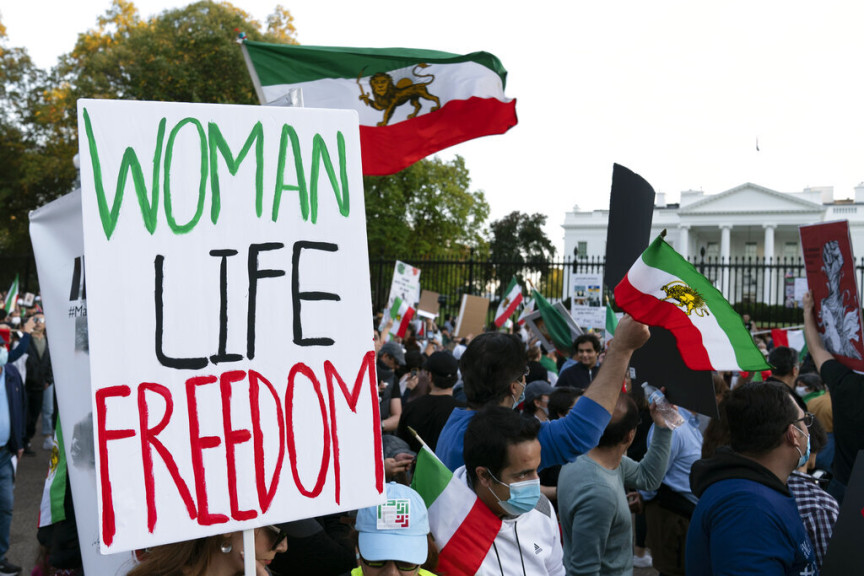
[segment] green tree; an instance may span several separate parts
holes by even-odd
[[[43,114],[42,106],[46,83],[46,74],[34,65],[25,49],[6,45],[5,28],[0,23],[0,142],[0,202],[0,251],[9,254],[26,254],[30,252],[28,225],[29,211],[53,198],[55,189],[69,190],[76,175],[71,162],[64,164],[56,159],[67,147],[62,141],[55,138],[57,130]]]
[[[391,176],[364,177],[368,244],[371,258],[420,256],[457,257],[466,255],[469,249],[484,244],[481,229],[490,211],[482,191],[469,191],[470,177],[463,158],[458,156],[448,163],[438,158],[424,159]]]
[[[131,0],[114,0],[105,14],[99,17],[94,28],[80,35],[73,51],[61,57],[57,67],[47,73],[34,66],[24,50],[6,47],[4,28],[0,27],[0,136],[3,140],[0,162],[0,248],[5,252],[30,253],[27,212],[73,189],[76,175],[72,160],[77,151],[77,99],[82,98],[102,98],[244,104],[258,103],[241,51],[235,40],[240,30],[251,39],[274,42],[295,42],[295,31],[290,13],[280,5],[268,19],[266,30],[246,12],[226,2],[200,1],[144,20]]]
[[[514,274],[521,277],[523,271],[532,270],[546,274],[548,269],[545,263],[555,255],[555,248],[543,230],[547,217],[541,213],[528,214],[518,211],[514,211],[500,219],[493,221],[490,225],[489,249],[492,260],[497,263],[496,275],[504,288]]]

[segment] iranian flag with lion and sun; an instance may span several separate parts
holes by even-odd
[[[365,175],[385,175],[392,174],[435,152],[465,141],[483,136],[503,133],[516,124],[515,100],[504,96],[507,73],[499,59],[486,51],[463,55],[431,50],[392,48],[382,49],[372,48],[322,47],[269,44],[245,40],[243,44],[248,55],[247,62],[262,103],[273,103],[296,89],[302,90],[303,106],[314,108],[353,109],[359,114],[363,170]]]
[[[614,290],[616,305],[635,319],[645,324],[662,327],[673,333],[684,363],[692,370],[737,370],[758,371],[770,368],[743,323],[742,319],[710,281],[702,275],[664,240],[665,231],[650,244]]]

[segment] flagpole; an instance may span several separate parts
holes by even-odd
[[[244,60],[253,82],[257,96],[261,105],[266,105],[267,103],[260,80],[249,55],[244,41],[239,41]]]
[[[256,576],[255,540],[254,529],[243,530],[244,567],[244,572],[245,576]]]

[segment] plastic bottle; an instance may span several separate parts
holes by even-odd
[[[649,402],[656,404],[658,411],[663,418],[668,428],[673,430],[685,423],[683,418],[674,406],[669,403],[665,396],[660,390],[646,382],[641,385]]]

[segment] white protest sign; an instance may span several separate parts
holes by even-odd
[[[72,497],[74,502],[76,524],[84,573],[105,576],[123,576],[134,566],[133,554],[100,555],[99,550],[99,528],[90,387],[86,286],[84,268],[84,253],[80,191],[74,191],[30,213],[30,233],[36,261],[47,326],[51,340],[51,360],[55,381],[55,388]]]
[[[421,293],[420,284],[420,269],[396,260],[387,307],[388,311],[397,297],[408,303],[410,306],[415,307],[419,301]]]
[[[358,120],[355,112],[290,108],[84,100],[78,102],[82,192],[101,551],[136,549],[382,503],[384,475],[372,342],[369,278]]]

